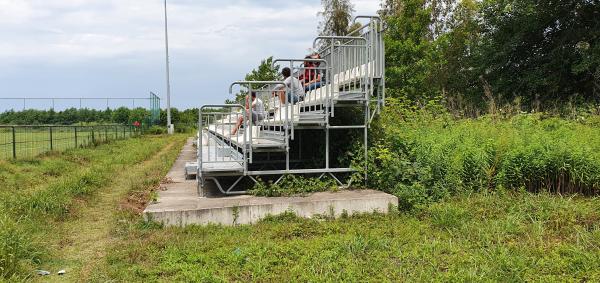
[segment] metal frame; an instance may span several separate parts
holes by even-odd
[[[312,69],[326,72],[325,80],[316,91],[311,91],[305,101],[294,104],[286,97],[285,101],[277,102],[271,93],[282,81],[236,81],[230,85],[228,93],[232,94],[234,86],[244,87],[247,91],[246,100],[250,101],[249,95],[254,91],[265,103],[268,118],[258,124],[259,134],[280,135],[282,150],[269,144],[261,145],[262,137],[254,136],[251,112],[245,111],[246,107],[242,104],[224,105],[205,105],[199,111],[199,131],[198,178],[201,185],[207,180],[212,180],[223,194],[242,194],[247,192],[235,190],[237,185],[246,177],[255,182],[258,176],[279,176],[275,182],[279,182],[284,174],[313,174],[330,175],[339,185],[344,183],[334,174],[355,172],[354,168],[330,168],[330,130],[362,129],[364,137],[365,173],[368,168],[368,130],[370,122],[385,104],[385,50],[382,33],[385,29],[379,16],[361,16],[354,17],[353,23],[361,19],[368,19],[367,23],[349,33],[347,36],[317,36],[313,42],[313,49],[320,43],[322,59],[276,59],[272,63],[287,66],[292,70],[292,76],[298,79],[306,68],[302,62],[318,62],[322,64]],[[295,140],[298,129],[323,129],[325,133],[325,168],[290,168],[290,140]],[[203,156],[203,143],[205,127],[210,134],[206,136],[215,143],[241,154],[243,160],[239,160],[243,165],[240,171],[224,172],[212,172],[203,168],[207,161]],[[363,122],[358,125],[331,125],[330,118],[335,116],[335,107],[358,107],[364,110]],[[285,169],[268,170],[268,163],[255,162],[253,155],[259,153],[280,152],[285,153]],[[223,133],[225,123],[231,127],[231,118],[234,114],[224,109],[242,109],[243,113],[235,113],[236,120],[243,116],[243,137],[241,143],[238,137],[230,137]],[[220,176],[239,176],[232,185],[225,189],[219,180]],[[224,108],[218,112],[210,112],[206,110],[215,107]],[[289,89],[284,85],[283,90],[295,96],[293,88]],[[259,164],[249,170],[248,164]],[[230,120],[215,119],[219,115]],[[300,150],[298,159],[302,159]],[[208,150],[212,147],[209,142]]]

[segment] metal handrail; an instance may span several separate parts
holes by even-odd
[[[234,85],[241,85],[239,86],[248,85],[249,92],[246,96],[246,100],[248,104],[251,104],[250,97],[249,97],[252,91],[252,85],[260,84],[265,85],[263,88],[268,85],[283,85],[283,91],[286,92],[287,88],[283,81],[238,81],[231,83],[229,89],[229,93],[232,94]],[[251,112],[246,111],[247,116],[245,123],[247,125],[248,133],[249,144],[250,144],[248,157],[250,163],[252,163],[253,155],[253,149],[252,147],[254,143]],[[290,125],[289,112],[289,102],[287,98],[285,101],[285,107],[284,124],[286,128],[285,133],[286,150],[289,150],[289,134],[287,129]],[[280,108],[279,117],[281,121],[281,110],[282,106],[280,104]],[[270,98],[267,103],[267,105],[270,105]],[[273,104],[277,104],[274,101]]]
[[[215,161],[211,162],[210,153],[210,141],[208,141],[209,145],[207,149],[207,153],[208,159],[207,161],[204,160],[202,147],[203,145],[204,127],[204,123],[203,115],[217,113],[213,115],[230,115],[234,112],[231,111],[227,112],[212,112],[206,113],[204,110],[208,108],[211,112],[215,108],[240,108],[244,109],[244,106],[240,104],[212,104],[210,105],[203,105],[199,110],[199,125],[198,123],[199,131],[198,136],[199,134],[198,146],[199,150],[197,151],[198,167],[199,173],[200,175],[204,163],[216,163],[220,161],[216,160],[218,157],[217,150],[215,146]],[[241,143],[243,157],[243,164],[244,172],[247,172],[246,149],[247,148],[245,138]],[[218,130],[218,125],[215,125],[215,136]],[[210,126],[210,118],[208,117],[207,126]],[[206,129],[209,135],[210,133],[210,127]],[[224,131],[220,135],[225,136]],[[224,162],[224,156],[223,159],[221,162]]]

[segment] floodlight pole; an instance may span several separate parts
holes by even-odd
[[[165,40],[166,62],[166,75],[167,97],[167,120],[168,134],[173,134],[174,129],[171,121],[171,117],[170,94],[171,89],[170,84],[170,77],[169,56],[168,33],[168,29],[167,6],[167,0],[164,0],[165,24]]]

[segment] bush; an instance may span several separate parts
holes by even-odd
[[[400,197],[401,208],[409,210],[419,205],[440,199],[453,194],[502,188],[514,190],[525,189],[532,192],[546,191],[561,194],[597,194],[600,190],[600,133],[587,122],[597,119],[589,116],[586,122],[568,120],[536,114],[522,114],[507,119],[488,116],[475,119],[455,119],[437,109],[413,109],[397,101],[392,101],[381,116],[382,132],[370,150],[369,187],[383,189]]]
[[[249,192],[250,193],[257,196],[278,197],[283,196],[304,195],[309,193],[327,191],[332,191],[337,190],[338,186],[336,182],[331,178],[324,177],[320,178],[306,178],[301,176],[291,175],[286,175],[276,184],[269,182],[266,183],[261,181],[252,188]]]
[[[146,134],[155,135],[159,135],[168,133],[166,127],[155,125],[153,125],[145,131]]]

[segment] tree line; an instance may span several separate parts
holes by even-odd
[[[141,107],[132,109],[124,107],[114,109],[110,109],[100,110],[84,108],[83,109],[71,108],[60,111],[28,109],[21,111],[17,111],[11,110],[0,113],[0,124],[9,125],[72,125],[80,123],[87,124],[132,124],[136,122],[146,125],[154,124],[151,120],[151,114],[149,110]],[[193,125],[198,122],[198,109],[188,109],[181,111],[176,108],[171,109],[172,120],[174,124],[180,124]],[[160,117],[158,124],[165,125],[167,119],[166,110],[161,108]]]
[[[436,97],[442,97],[450,108],[468,115],[499,110],[502,106],[510,105],[520,110],[543,110],[568,104],[597,103],[600,99],[600,0],[558,0],[554,1],[528,0],[387,0],[382,3],[380,14],[385,21],[386,67],[386,86],[391,97],[405,97],[415,101],[424,101]]]

